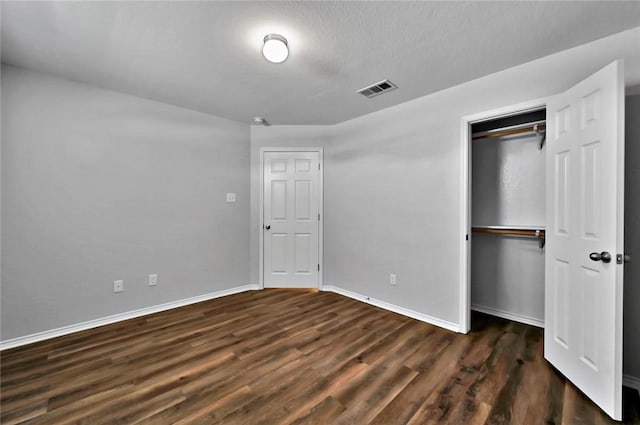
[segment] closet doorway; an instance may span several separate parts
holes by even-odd
[[[471,309],[504,318],[544,328],[544,291],[545,197],[545,149],[546,111],[545,107],[471,124],[471,261],[470,275],[471,297]]]
[[[461,254],[461,332],[469,332],[472,326],[470,310],[474,310],[537,326],[544,327],[544,256],[546,240],[545,211],[546,153],[546,98],[466,116],[462,118],[463,151],[463,178],[461,226],[464,243]],[[513,284],[514,278],[519,278],[523,273],[522,265],[529,273],[523,281]],[[521,284],[529,284],[524,294],[518,293]]]
[[[461,333],[471,330],[470,313],[473,303],[475,309],[526,323],[543,311],[544,343],[544,357],[613,419],[622,420],[622,322],[624,254],[624,68],[622,61],[615,61],[562,93],[551,97],[462,118],[462,157],[460,321]],[[544,269],[541,286],[540,268]]]

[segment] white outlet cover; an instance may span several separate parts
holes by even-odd
[[[148,285],[151,286],[156,286],[157,284],[157,274],[149,274]]]
[[[396,274],[390,274],[390,284],[395,286],[397,283],[397,278]]]
[[[119,292],[123,292],[123,280],[116,280],[118,281],[114,281],[114,287],[113,289],[115,293]]]
[[[226,193],[226,202],[231,203],[237,202],[236,201],[236,193]]]

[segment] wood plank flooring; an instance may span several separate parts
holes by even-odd
[[[478,314],[473,317],[473,331],[468,335],[457,334],[331,293],[296,290],[264,290],[238,294],[1,352],[0,417],[1,424],[283,424],[354,425],[435,424],[615,424],[545,362],[542,356],[542,333],[540,329]],[[640,424],[640,402],[636,391],[625,390],[625,424]]]

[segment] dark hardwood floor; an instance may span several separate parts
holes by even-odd
[[[542,356],[542,333],[540,329],[478,314],[473,319],[474,330],[468,335],[457,334],[330,293],[295,290],[267,290],[242,293],[1,352],[1,424],[319,424],[383,424],[614,424],[545,362]],[[637,392],[625,389],[625,424],[640,423],[640,403]]]

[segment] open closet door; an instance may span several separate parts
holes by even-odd
[[[616,421],[621,419],[622,405],[622,331],[623,263],[617,256],[623,254],[624,160],[624,91],[623,62],[616,61],[553,99],[547,105],[546,209],[547,237],[545,265],[545,358]]]

